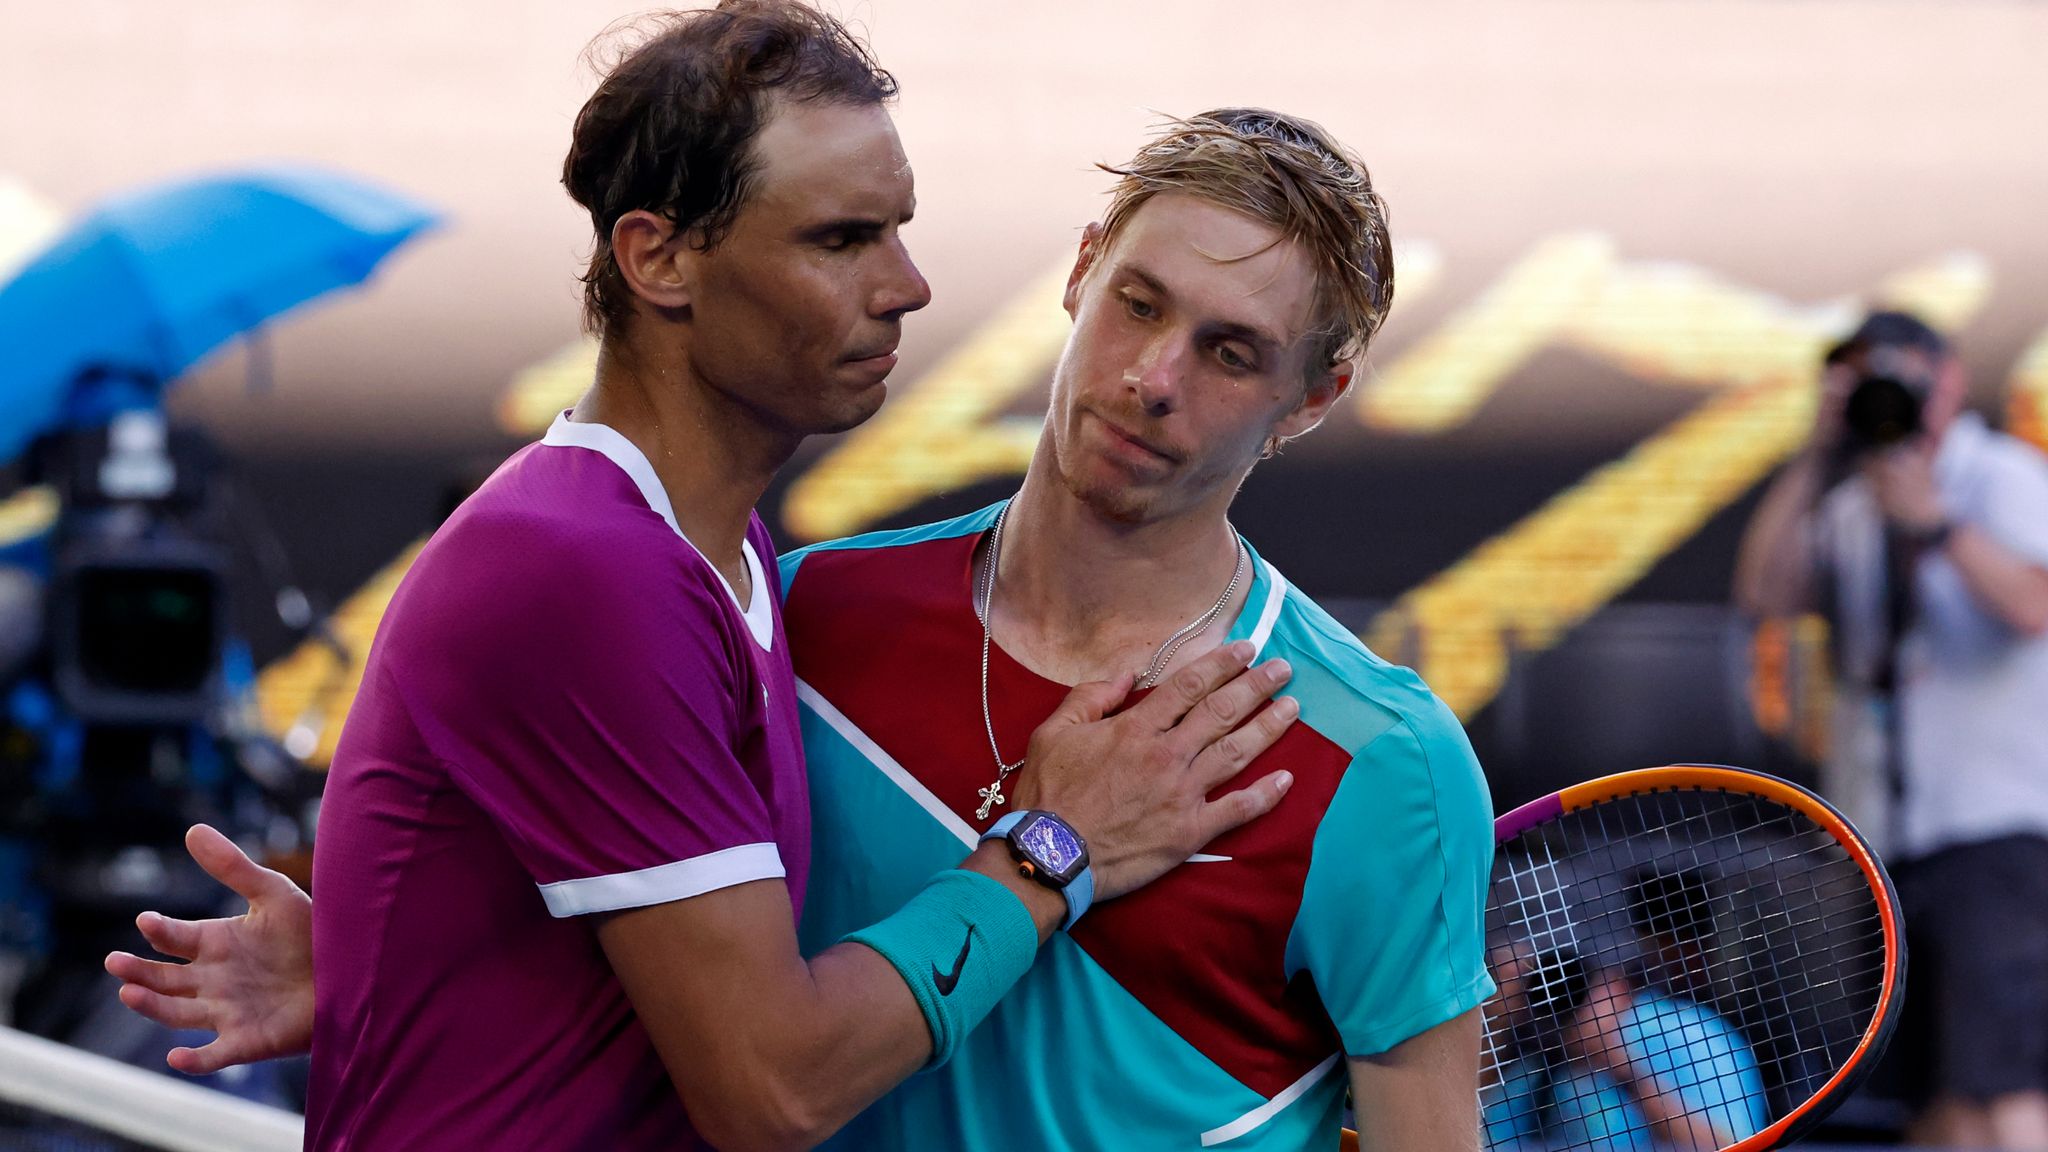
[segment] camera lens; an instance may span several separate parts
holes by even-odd
[[[1871,375],[1859,379],[1845,401],[1844,424],[1854,447],[1861,449],[1885,448],[1901,443],[1922,430],[1922,402],[1919,391],[1891,376]]]

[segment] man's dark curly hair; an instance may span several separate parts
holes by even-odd
[[[864,44],[835,19],[794,0],[725,0],[715,8],[638,17],[602,36],[592,53],[604,52],[628,40],[577,117],[561,180],[574,200],[589,212],[596,240],[583,280],[585,329],[598,334],[623,323],[631,310],[631,295],[611,249],[612,228],[623,215],[641,209],[657,213],[686,233],[701,251],[718,244],[745,203],[756,168],[751,145],[771,113],[771,99],[863,106],[884,103],[896,94],[895,79],[879,67]]]

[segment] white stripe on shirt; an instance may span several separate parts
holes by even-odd
[[[636,871],[540,884],[539,888],[551,915],[558,918],[647,906],[684,899],[754,880],[785,877],[786,873],[775,842],[764,842],[741,845]]]

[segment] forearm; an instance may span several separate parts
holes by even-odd
[[[1812,512],[1820,492],[1822,469],[1818,459],[1808,454],[1792,461],[1770,486],[1745,531],[1738,554],[1735,576],[1735,600],[1740,608],[1754,617],[1788,615],[1809,609],[1813,601]]]
[[[2048,571],[2017,555],[1980,528],[1969,524],[1956,524],[1945,548],[1973,598],[1983,607],[2023,635],[2036,636],[2048,633]]]
[[[922,1016],[902,978],[884,958],[858,945],[839,945],[807,961],[799,957],[792,943],[780,962],[767,962],[758,953],[738,972],[705,973],[704,958],[746,952],[748,944],[711,933],[674,941],[659,950],[617,946],[619,918],[599,931],[694,1125],[708,1142],[728,1152],[812,1147],[925,1062],[931,1043]]]
[[[1065,913],[1061,895],[1018,876],[1004,845],[988,844],[963,863],[1009,891],[967,880],[968,915],[952,904],[913,899],[908,910],[951,909],[930,922],[944,927],[929,948],[892,959],[869,943],[903,939],[902,912],[805,961],[797,953],[786,895],[779,884],[764,882],[619,915],[598,928],[602,941],[700,1133],[727,1151],[811,1147],[933,1058],[937,1019],[955,1042],[974,1021],[960,1015],[971,1004],[987,1005],[1008,988]],[[969,931],[982,946],[969,952]]]
[[[1679,1093],[1663,1091],[1649,1076],[1635,1076],[1627,1068],[1615,1071],[1615,1078],[1633,1099],[1649,1124],[1651,1134],[1660,1146],[1683,1152],[1713,1152],[1750,1134],[1726,1131],[1714,1123],[1710,1116],[1688,1111]]]
[[[890,959],[862,943],[844,942],[808,960],[809,996],[783,1018],[788,1050],[763,1054],[760,1069],[781,1069],[789,1082],[781,1095],[807,1117],[805,1136],[820,1138],[837,1129],[887,1091],[927,1064],[935,1049],[929,1019],[909,987],[905,976]],[[991,842],[981,846],[958,866],[994,880],[1010,892],[1030,915],[1036,945],[1042,945],[1059,926],[1067,910],[1061,894],[1022,876],[1005,845]],[[958,980],[969,963],[988,964],[990,957],[973,957],[964,942],[961,951],[936,965]]]
[[[1457,1100],[1410,1097],[1379,1111],[1369,1119],[1362,1115],[1358,1119],[1358,1152],[1405,1152],[1424,1148],[1446,1152],[1476,1152],[1480,1149],[1477,1105],[1475,1097]]]
[[[750,996],[749,1025],[718,1039],[706,1038],[714,1057],[673,1059],[665,1048],[662,1054],[693,1122],[710,1142],[725,1150],[809,1148],[823,1140],[928,1061],[932,1038],[907,985],[887,960],[864,946],[842,943],[802,963]]]
[[[932,1053],[932,1038],[925,1018],[901,975],[887,959],[862,944],[838,944],[808,962],[814,997],[807,1015],[819,1022],[801,1041],[810,1051],[788,1067],[808,1069],[795,1089],[828,1134],[925,1064]],[[1064,899],[1055,891],[1021,876],[1006,847],[992,843],[980,848],[959,866],[993,878],[1010,890],[1031,914],[1039,945],[1056,931],[1067,909]]]
[[[1059,892],[1022,875],[1017,862],[1006,845],[995,840],[981,845],[957,866],[963,870],[978,872],[999,882],[1021,902],[1032,917],[1041,945],[1059,928],[1067,913],[1067,902]]]

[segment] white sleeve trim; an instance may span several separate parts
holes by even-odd
[[[630,872],[560,881],[538,886],[551,915],[560,918],[646,906],[685,899],[746,882],[786,876],[776,843],[762,842],[732,847],[692,858]]]

